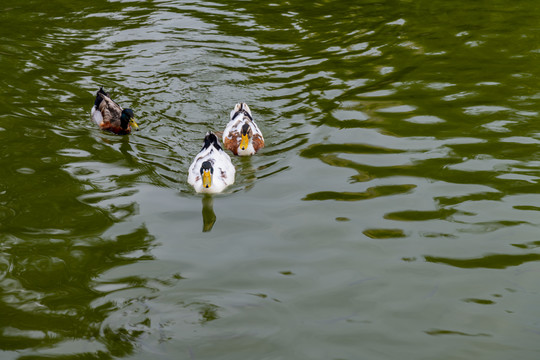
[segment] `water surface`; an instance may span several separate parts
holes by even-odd
[[[242,359],[536,359],[540,350],[539,269],[539,113],[539,7],[533,1],[386,1],[253,2],[243,1],[6,1],[0,7],[0,344],[1,359]],[[197,195],[187,183],[187,170],[207,130],[223,131],[231,108],[240,100],[249,104],[266,140],[266,148],[252,158],[232,158],[237,170],[236,182],[224,194],[208,197]],[[123,137],[100,132],[88,117],[98,86],[104,86],[118,103],[135,110],[142,131]]]

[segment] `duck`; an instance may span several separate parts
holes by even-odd
[[[230,114],[230,120],[223,133],[223,143],[226,149],[230,150],[234,155],[243,156],[250,156],[254,154],[259,150],[264,147],[264,139],[262,133],[253,119],[250,109],[246,103],[237,103]]]
[[[197,193],[220,193],[228,186],[234,183],[235,177],[235,168],[228,154],[223,150],[216,135],[209,130],[205,135],[203,147],[196,156],[189,168],[188,183],[193,186]]]
[[[115,134],[122,135],[126,135],[131,133],[132,129],[138,130],[139,128],[135,120],[135,116],[132,109],[128,108],[124,109],[110,98],[109,94],[104,91],[101,86],[99,90],[96,94],[96,97],[94,105],[91,110],[91,116],[93,121],[103,130],[109,131]]]

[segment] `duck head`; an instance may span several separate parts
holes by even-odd
[[[206,161],[202,163],[200,170],[200,172],[203,184],[203,187],[207,189],[211,187],[212,185],[212,177],[214,170],[210,161]]]
[[[136,130],[140,130],[136,122],[135,121],[135,116],[132,110],[128,108],[127,109],[123,109],[121,117],[121,125],[123,129],[127,129],[128,125],[129,125]]]
[[[241,142],[238,149],[244,151],[248,149],[252,135],[252,130],[250,125],[246,122],[247,123],[244,123],[241,129]]]

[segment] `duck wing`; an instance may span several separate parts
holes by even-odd
[[[239,145],[241,140],[241,136],[239,132],[234,132],[230,131],[226,137],[225,135],[223,139],[224,147],[227,149],[233,152],[234,155],[238,155],[237,153]]]
[[[216,160],[214,165],[216,169],[217,173],[217,178],[226,186],[233,184],[235,180],[235,168],[231,161],[230,156],[222,150],[216,152],[215,158]]]
[[[259,128],[254,120],[251,120],[250,122],[252,129],[254,137],[255,135],[259,135],[262,140],[264,141],[261,130]]]
[[[225,148],[231,151],[237,156],[237,149],[240,144],[241,140],[241,128],[244,122],[244,118],[243,118],[242,114],[231,119],[227,125],[223,133],[222,137],[223,143]]]
[[[252,139],[253,147],[255,150],[256,151],[264,147],[264,138],[263,138],[261,133],[257,133],[259,134],[254,134]]]
[[[103,119],[103,124],[108,124],[115,127],[121,127],[121,115],[123,110],[120,106],[107,96],[101,94],[102,100],[99,106],[99,111],[101,112]]]

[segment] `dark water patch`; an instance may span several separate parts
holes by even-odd
[[[407,193],[416,187],[416,185],[408,184],[402,185],[392,185],[372,187],[363,192],[342,192],[326,191],[308,194],[301,200],[310,201],[317,200],[320,201],[326,200],[349,201],[366,200],[382,196],[386,196]]]
[[[375,239],[384,239],[399,238],[403,238],[407,236],[405,232],[401,229],[368,229],[363,231],[363,234],[370,238]]]
[[[385,219],[401,221],[425,221],[437,219],[447,219],[453,215],[456,211],[452,209],[441,209],[434,211],[416,211],[412,210],[389,213],[384,216]]]
[[[490,337],[493,336],[487,333],[468,333],[460,331],[447,330],[437,329],[432,329],[424,332],[426,333],[426,334],[434,336],[449,335],[453,335],[469,337]]]
[[[285,271],[281,271],[279,272],[280,274],[288,276],[295,275],[292,271],[286,270]]]
[[[480,233],[493,232],[498,230],[515,226],[517,227],[521,225],[527,225],[527,222],[519,221],[502,221],[480,222],[471,222],[472,226],[468,229],[463,229],[462,232],[465,233]],[[464,215],[473,216],[476,214],[471,213],[469,214],[465,213]]]
[[[505,269],[509,267],[515,267],[531,262],[540,261],[540,254],[524,254],[520,255],[500,254],[494,254],[492,255],[487,255],[482,257],[466,259],[460,259],[429,256],[424,256],[425,260],[429,262],[444,264],[455,267],[469,269],[476,268],[499,269]]]
[[[445,238],[454,239],[458,238],[458,236],[454,234],[443,233],[435,232],[424,232],[420,234],[427,238]]]
[[[483,305],[492,305],[497,303],[492,300],[487,299],[471,298],[468,298],[461,300],[468,303],[473,303]]]
[[[522,249],[534,249],[540,247],[540,241],[531,241],[533,242],[521,243],[523,244],[517,243],[510,244],[513,246]]]
[[[445,197],[437,197],[435,198],[437,202],[441,206],[449,206],[463,203],[469,201],[480,201],[485,200],[496,201],[500,201],[506,196],[505,193],[500,192],[494,189],[490,192],[483,191],[476,193],[463,196]]]
[[[530,211],[540,211],[540,207],[528,205],[517,205],[512,207],[517,210]]]

